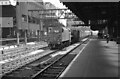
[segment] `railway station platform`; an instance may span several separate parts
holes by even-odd
[[[87,44],[86,43],[84,48],[83,46],[83,48],[73,60],[65,70],[60,76],[60,79],[74,79],[72,78],[83,79],[85,78],[90,79],[88,78],[93,79],[100,79],[98,78],[105,79],[103,78],[108,79],[118,79],[118,76],[120,76],[118,73],[119,73],[118,69],[120,66],[118,64],[120,60],[118,57],[119,54],[118,49],[118,44],[117,44],[113,41],[109,41],[109,43],[107,43],[105,39],[90,39],[90,40]]]

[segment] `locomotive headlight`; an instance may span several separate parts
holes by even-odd
[[[44,32],[44,35],[47,35],[47,32]]]

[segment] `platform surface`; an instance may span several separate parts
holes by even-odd
[[[118,60],[120,61],[120,59],[118,59],[118,54],[119,54],[118,49],[118,44],[117,44],[113,41],[109,41],[109,43],[106,43],[106,41],[102,39],[89,39],[91,40],[87,43],[85,47],[74,61],[68,66],[70,68],[66,68],[66,69],[60,77],[65,77],[69,78],[76,77],[118,77],[118,67],[120,67],[120,65],[118,65]]]

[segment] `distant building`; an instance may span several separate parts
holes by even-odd
[[[1,26],[2,32],[2,36],[3,38],[12,37],[10,38],[16,37],[16,28],[18,28],[20,30],[20,35],[22,35],[21,31],[22,33],[25,30],[29,30],[31,33],[36,32],[33,34],[38,34],[36,33],[42,26],[42,24],[40,24],[39,12],[35,11],[31,12],[33,11],[27,11],[30,10],[41,10],[45,9],[44,4],[43,6],[43,2],[42,0],[38,0],[40,1],[38,2],[35,0],[30,0],[30,2],[21,2],[17,3],[17,5],[16,6],[8,5],[4,5],[0,6],[1,8],[2,6],[2,17],[1,16],[0,18],[2,18],[2,23]]]

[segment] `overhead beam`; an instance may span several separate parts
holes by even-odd
[[[70,19],[77,18],[75,14],[71,12],[67,11],[70,9],[45,9],[43,10],[28,10],[28,12],[38,12],[41,17],[38,18],[42,20],[47,19]],[[55,13],[58,12],[58,14]],[[62,16],[63,16],[63,17],[62,18]]]

